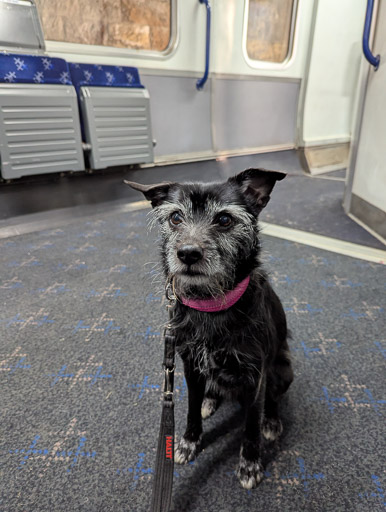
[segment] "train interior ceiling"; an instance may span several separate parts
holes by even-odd
[[[161,397],[162,327],[166,320],[155,232],[147,230],[148,204],[139,193],[122,184],[125,179],[146,184],[168,181],[223,181],[248,167],[286,171],[286,179],[275,185],[270,202],[260,215],[264,264],[282,301],[293,337],[290,343],[296,378],[282,409],[285,431],[279,442],[266,447],[264,481],[252,492],[240,488],[234,473],[242,427],[240,411],[233,403],[226,404],[206,423],[202,452],[196,462],[175,469],[173,493],[175,511],[286,510],[290,511],[385,510],[386,475],[382,463],[385,397],[386,131],[386,4],[379,0],[60,0],[0,0],[0,295],[3,306],[0,316],[0,380],[2,387],[0,439],[1,511],[148,511],[154,472]],[[176,368],[176,434],[181,435],[188,397],[181,365]]]

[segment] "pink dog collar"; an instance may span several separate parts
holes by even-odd
[[[181,298],[183,304],[191,308],[204,312],[218,312],[223,311],[228,309],[236,303],[242,296],[246,290],[250,281],[250,275],[242,281],[232,290],[226,293],[223,297],[208,299],[193,299]]]

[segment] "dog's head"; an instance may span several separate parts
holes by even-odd
[[[142,192],[152,205],[154,215],[161,227],[161,253],[165,272],[169,280],[173,279],[176,293],[186,297],[199,297],[203,298],[222,295],[225,291],[233,289],[235,285],[247,276],[258,266],[259,244],[257,219],[259,214],[269,201],[271,192],[277,180],[281,180],[287,175],[282,172],[259,169],[248,169],[222,183],[198,184],[191,183],[181,184],[168,182],[151,185],[146,185],[125,181],[131,187]]]

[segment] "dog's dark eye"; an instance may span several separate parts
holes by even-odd
[[[223,227],[228,227],[230,226],[232,222],[232,218],[230,215],[226,215],[224,214],[219,217],[217,222],[218,222],[219,225]]]
[[[178,212],[174,212],[171,216],[170,218],[170,222],[175,226],[181,224],[183,220],[182,216]]]

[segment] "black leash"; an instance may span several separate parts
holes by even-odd
[[[172,293],[169,285],[166,289],[166,297],[169,301],[169,323],[164,331],[164,358],[163,365],[165,373],[164,380],[163,402],[160,428],[157,451],[155,469],[155,475],[152,494],[151,507],[150,512],[169,512],[171,508],[172,489],[174,468],[174,400],[173,396],[174,382],[175,358],[175,336],[171,325],[172,309],[175,299]]]

